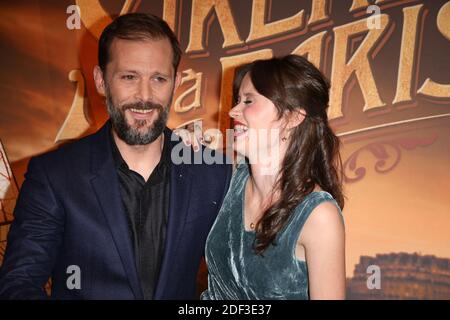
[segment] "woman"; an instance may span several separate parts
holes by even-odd
[[[320,71],[305,59],[294,54],[283,57],[256,61],[238,69],[234,82],[236,104],[229,113],[234,121],[234,149],[246,158],[249,164],[239,164],[233,176],[230,188],[206,243],[206,259],[208,267],[208,288],[202,295],[202,299],[341,299],[345,298],[344,224],[340,209],[344,204],[340,176],[339,140],[329,127],[326,113],[329,97],[329,84]]]

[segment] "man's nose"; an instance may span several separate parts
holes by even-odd
[[[140,81],[137,92],[137,97],[139,100],[146,101],[151,101],[152,99],[153,93],[152,88],[149,82],[150,81],[146,81],[142,80],[143,81]]]

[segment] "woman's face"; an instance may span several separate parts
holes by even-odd
[[[252,83],[249,74],[246,74],[242,81],[240,86],[237,104],[230,110],[229,114],[234,123],[234,149],[240,154],[256,161],[270,157],[279,156],[279,146],[283,131],[282,129],[283,117],[278,121],[278,112],[272,101],[257,92]]]

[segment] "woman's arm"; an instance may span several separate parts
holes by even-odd
[[[320,204],[312,211],[303,228],[298,242],[305,248],[305,253],[308,270],[310,299],[345,299],[345,233],[343,220],[337,207],[332,203],[327,201]]]

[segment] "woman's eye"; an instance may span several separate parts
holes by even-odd
[[[237,105],[241,103],[241,102],[245,105],[251,104],[252,102],[252,100],[249,100],[249,99],[241,101],[241,100],[239,97],[237,100],[236,98],[235,105]]]

